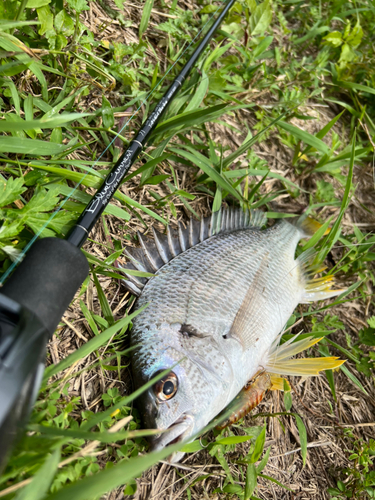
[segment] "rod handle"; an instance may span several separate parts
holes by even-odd
[[[39,240],[31,247],[23,261],[1,289],[1,293],[13,300],[34,313],[51,336],[55,330],[60,320],[79,287],[88,274],[89,270],[88,262],[81,250],[65,240],[54,238],[45,238]]]

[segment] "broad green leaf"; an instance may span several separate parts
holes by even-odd
[[[70,36],[74,33],[75,25],[74,21],[73,20],[67,13],[64,8],[62,10],[55,15],[54,21],[54,25],[56,29],[56,31],[62,34],[67,37]]]
[[[339,61],[340,67],[342,68],[346,67],[347,63],[349,63],[353,61],[357,58],[357,55],[355,51],[348,43],[344,43],[342,47],[340,56]]]
[[[358,335],[359,333],[359,339],[362,344],[369,346],[375,346],[375,329],[372,327],[367,327],[369,328],[364,328],[360,330],[359,329]],[[372,323],[374,323],[373,317],[372,319],[371,317]]]
[[[71,214],[64,212],[55,212],[53,215],[48,213],[43,213],[35,212],[31,214],[28,214],[25,220],[25,224],[33,230],[35,234],[41,233],[44,237],[49,236],[56,236],[53,232],[48,229],[49,228],[61,235],[66,236],[74,221]]]
[[[249,8],[249,9],[252,15],[254,13],[257,6],[257,4],[256,0],[246,0],[246,3]]]
[[[264,455],[262,459],[259,463],[256,469],[258,474],[262,472],[262,471],[265,467],[267,465],[271,450],[271,446],[269,446],[269,447]]]
[[[359,21],[357,18],[357,22],[353,29],[349,35],[346,39],[346,42],[352,46],[353,48],[357,48],[360,44],[362,40],[363,36],[363,30],[360,24],[359,25]]]
[[[230,437],[220,438],[216,440],[216,443],[222,445],[229,445],[241,443],[251,440],[254,436],[228,436]]]
[[[28,0],[26,6],[26,8],[37,8],[35,9],[42,7],[51,3],[51,0]]]
[[[284,403],[286,411],[288,412],[291,410],[292,406],[292,401],[290,385],[286,379],[283,380],[284,388]]]
[[[262,4],[258,4],[250,18],[250,27],[252,36],[259,35],[263,35],[266,30],[269,26],[271,22],[272,18],[272,11],[269,0],[265,0]]]
[[[256,59],[260,58],[273,41],[273,37],[272,36],[268,36],[261,40],[260,42],[255,48],[253,51],[252,56]]]
[[[266,434],[266,425],[265,423],[261,432],[257,438],[255,442],[254,450],[251,457],[251,461],[253,464],[259,460],[261,455],[263,452],[265,442]]]
[[[196,90],[193,94],[187,105],[184,112],[188,112],[197,109],[203,101],[206,95],[209,85],[209,79],[206,73],[202,70],[202,77],[197,89]]]
[[[244,500],[248,500],[252,497],[253,493],[254,492],[257,485],[257,471],[253,463],[249,463],[247,467],[244,496]]]
[[[162,175],[158,175],[151,177],[147,178],[147,180],[143,183],[140,184],[140,186],[147,185],[158,185],[162,182],[170,177],[170,175],[168,174],[160,174]]]
[[[85,10],[89,10],[89,7],[86,0],[67,0],[67,2],[70,6],[73,9],[78,13],[80,13]]]
[[[43,2],[43,6],[42,6],[38,8],[37,9],[38,18],[40,22],[40,26],[38,32],[41,35],[47,34],[45,33],[53,31],[53,15],[48,5],[47,6],[48,2]]]
[[[204,449],[204,447],[201,443],[200,440],[196,440],[194,441],[183,446],[184,447],[180,450],[186,453],[191,453]]]
[[[109,129],[113,128],[114,124],[114,116],[111,104],[110,103],[107,98],[103,95],[102,100],[102,116],[103,124],[104,128],[108,128]]]
[[[27,188],[23,184],[24,181],[22,177],[14,178],[10,177],[6,182],[0,178],[0,207],[4,207],[12,203],[20,198],[20,194],[24,192]]]
[[[306,428],[300,416],[296,414],[293,414],[296,420],[297,426],[299,433],[301,448],[301,453],[303,461],[303,464],[305,467],[307,455],[307,435]]]
[[[0,136],[0,153],[15,153],[32,155],[39,156],[49,156],[58,154],[62,152],[68,148],[68,146],[44,141],[24,138],[13,137],[5,136]]]
[[[341,33],[337,31],[334,31],[322,38],[328,44],[334,47],[339,47],[343,42],[342,35]]]

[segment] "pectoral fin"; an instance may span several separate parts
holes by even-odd
[[[262,277],[268,262],[268,253],[266,253],[263,258],[238,311],[236,315],[230,330],[227,336],[237,339],[241,344],[245,350],[254,345],[258,337],[258,333],[256,329],[249,330],[247,327],[252,322],[248,318],[253,318],[260,314],[265,308],[268,299],[264,296],[263,291],[264,287]]]

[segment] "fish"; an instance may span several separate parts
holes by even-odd
[[[321,370],[337,368],[343,361],[333,357],[289,360],[293,356],[320,340],[310,337],[297,341],[293,338],[280,346],[280,339],[288,320],[298,304],[331,298],[345,291],[333,289],[333,276],[313,277],[325,269],[314,265],[310,251],[294,257],[300,239],[311,237],[322,225],[305,216],[281,220],[263,230],[267,220],[266,214],[258,210],[243,210],[239,208],[223,208],[200,221],[192,219],[185,228],[180,222],[177,230],[168,225],[166,234],[159,233],[152,227],[153,241],[138,232],[139,248],[124,249],[130,261],[122,271],[134,270],[153,274],[148,278],[127,274],[125,283],[128,289],[138,297],[135,306],[141,312],[134,318],[131,334],[133,376],[137,389],[169,368],[169,373],[163,376],[137,400],[144,427],[161,431],[151,441],[152,450],[161,450],[169,444],[189,442],[226,409],[233,407],[232,415],[225,419],[224,426],[234,422],[259,403],[268,390],[283,389],[283,375],[317,375]],[[172,462],[178,462],[185,453],[178,452],[169,457]]]

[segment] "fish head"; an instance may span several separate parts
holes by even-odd
[[[152,450],[160,450],[168,445],[183,442],[190,442],[223,408],[227,402],[227,397],[232,381],[231,375],[227,373],[221,373],[229,367],[222,356],[218,356],[209,338],[194,339],[189,346],[189,338],[173,342],[174,337],[171,333],[172,327],[167,326],[164,332],[159,331],[157,337],[148,345],[144,345],[134,352],[133,359],[133,371],[137,387],[141,386],[165,370],[170,369],[169,373],[163,376],[138,398],[137,403],[145,427],[160,430],[160,434],[153,436],[150,440]],[[180,460],[185,453],[179,452],[169,457],[169,461],[176,462]]]

